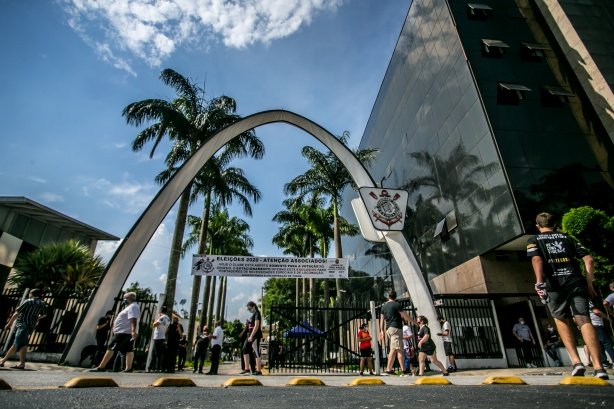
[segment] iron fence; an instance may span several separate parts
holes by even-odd
[[[67,296],[55,296],[51,293],[41,297],[48,304],[47,316],[39,321],[29,340],[28,352],[62,353],[68,344],[70,337],[87,303],[87,297]],[[156,295],[150,295],[137,300],[141,309],[141,313],[139,321],[139,335],[135,347],[135,359],[134,364],[135,368],[144,368],[147,356],[147,351],[151,334],[151,324],[154,318],[155,310],[158,301]],[[0,346],[3,351],[7,351],[13,339],[9,339],[10,331],[3,329],[25,295],[23,291],[14,288],[8,288],[0,296]],[[114,300],[112,309],[115,317],[120,310],[123,291]],[[95,345],[95,328],[83,328],[84,331],[92,331],[92,345]]]

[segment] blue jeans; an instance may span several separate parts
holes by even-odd
[[[606,355],[606,351],[610,358],[610,362],[614,362],[614,349],[612,344],[612,340],[610,334],[610,329],[604,326],[594,325],[598,336],[599,341],[602,347],[600,353],[602,363],[608,362]]]

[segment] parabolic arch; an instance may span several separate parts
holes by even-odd
[[[305,131],[317,139],[335,154],[348,170],[358,187],[376,187],[369,173],[351,151],[329,132],[309,119],[285,110],[270,110],[248,116],[221,130],[196,151],[161,189],[131,229],[115,252],[73,332],[67,348],[61,359],[71,363],[79,361],[82,348],[91,343],[92,333],[89,329],[95,328],[98,318],[111,308],[113,301],[125,283],[132,269],[151,238],[176,201],[208,160],[225,144],[245,131],[271,123],[287,123]],[[410,247],[401,232],[381,232],[399,267],[407,285],[414,305],[419,313],[434,321],[436,317],[436,312],[426,283]],[[438,351],[438,355],[443,354],[443,346],[440,337],[434,337]]]

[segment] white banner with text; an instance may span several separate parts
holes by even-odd
[[[192,266],[192,275],[215,276],[254,277],[281,278],[318,278],[322,279],[343,278],[348,278],[349,259],[343,258],[314,258],[280,257],[229,256],[219,255],[193,255]]]

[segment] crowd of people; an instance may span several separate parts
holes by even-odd
[[[551,314],[542,338],[544,352],[556,367],[562,366],[561,346],[567,351],[572,367],[571,376],[584,376],[587,366],[592,366],[594,377],[609,379],[606,369],[613,367],[614,349],[611,334],[614,300],[614,281],[610,285],[611,294],[601,300],[593,285],[595,265],[592,257],[581,244],[566,234],[555,230],[552,215],[542,212],[536,219],[537,234],[527,241],[527,255],[531,262],[536,280],[535,291]],[[436,348],[428,318],[422,315],[413,318],[401,308],[395,291],[389,291],[387,301],[381,307],[377,337],[371,336],[367,322],[362,323],[357,333],[360,375],[376,373],[373,360],[373,343],[386,343],[388,347],[384,373],[394,375],[396,362],[400,370],[399,376],[424,376],[431,363],[445,376],[458,370],[454,354],[453,331],[450,322],[443,317],[437,317],[442,330],[434,335],[441,337],[447,362],[441,363],[437,357]],[[140,309],[134,292],[126,292],[118,314],[113,319],[113,311],[108,311],[99,320],[95,330],[96,345],[91,372],[105,371],[110,363],[126,372],[133,372],[135,342],[138,336]],[[147,366],[148,371],[170,373],[183,370],[187,361],[188,340],[176,314],[163,305],[152,324],[151,359]],[[25,369],[28,340],[38,322],[46,316],[47,304],[42,300],[39,288],[29,291],[29,298],[19,305],[5,327],[15,331],[13,342],[6,354],[0,360],[0,368],[12,355],[19,353],[19,363],[11,368]],[[262,375],[263,364],[260,352],[260,343],[263,337],[262,315],[256,303],[251,301],[245,305],[250,315],[240,336],[242,374]],[[192,344],[193,373],[203,374],[207,356],[210,352],[210,367],[206,375],[217,375],[224,341],[224,333],[221,321],[216,321],[212,332],[205,324]],[[537,342],[530,325],[520,316],[511,331],[517,342],[518,362],[530,368],[538,367],[535,349]],[[269,367],[277,365],[283,347],[275,336],[269,338]],[[585,345],[586,362],[582,361],[576,345],[575,328],[580,332]]]

